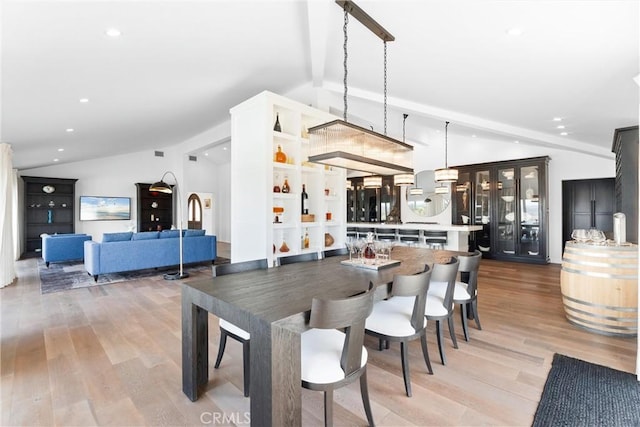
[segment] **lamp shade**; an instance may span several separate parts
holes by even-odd
[[[365,176],[363,180],[363,184],[365,188],[381,188],[382,186],[382,177],[380,176]]]
[[[409,190],[409,194],[412,195],[423,195],[423,189],[421,188],[412,188]]]
[[[434,170],[435,182],[456,182],[458,179],[458,170],[449,168],[443,168]]]
[[[449,193],[449,188],[445,186],[436,186],[434,192],[437,194],[445,194]]]
[[[152,184],[149,188],[149,191],[153,191],[158,192],[170,194],[174,192],[171,186],[165,182],[161,180]]]
[[[412,174],[397,174],[399,175],[394,175],[394,184],[395,186],[406,185],[413,185],[414,183],[414,175]]]

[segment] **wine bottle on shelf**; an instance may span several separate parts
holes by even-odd
[[[276,121],[274,127],[274,131],[281,132],[281,126],[279,120],[279,114],[277,114],[276,117]]]
[[[310,240],[309,236],[308,231],[306,228],[303,240],[303,247],[304,249],[308,249],[310,245]]]
[[[306,216],[309,212],[308,205],[308,195],[306,191],[305,184],[302,185],[301,202],[301,214]]]
[[[289,193],[290,191],[290,187],[288,181],[288,177],[285,176],[284,182],[282,186],[281,191],[283,193]]]
[[[276,162],[282,163],[286,163],[287,162],[287,158],[286,154],[282,151],[282,149],[280,145],[277,146],[277,151],[275,155],[275,158]]]

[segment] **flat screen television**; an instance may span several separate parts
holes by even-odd
[[[128,197],[107,197],[85,196],[80,196],[80,221],[120,220],[129,220],[131,217],[131,199]]]

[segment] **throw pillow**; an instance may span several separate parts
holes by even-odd
[[[142,232],[133,234],[132,239],[133,240],[145,240],[158,239],[158,234],[160,234],[156,231],[151,231],[153,232]]]
[[[102,242],[104,243],[108,242],[127,241],[131,240],[133,233],[131,232],[122,232],[118,233],[104,233],[103,236]]]

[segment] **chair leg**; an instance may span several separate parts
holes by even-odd
[[[472,309],[476,324],[479,330],[482,330],[478,313],[477,303],[477,299],[474,299],[471,303],[471,305]]]
[[[379,351],[383,351],[383,350],[385,346],[385,340],[381,338],[379,338],[379,344],[378,349]]]
[[[333,406],[332,408],[333,400],[333,390],[329,389],[324,391],[324,407],[325,427],[329,427],[333,426]]]
[[[461,321],[464,335],[465,341],[469,341],[468,329],[467,320],[467,307],[466,303],[461,303],[460,306]]]
[[[407,396],[410,397],[412,396],[411,387],[409,366],[407,344],[402,340],[400,344],[401,348],[401,359],[405,389]]]
[[[443,365],[446,365],[446,358],[444,352],[442,331],[440,320],[436,320],[436,331],[437,339],[439,350],[441,361]]]
[[[453,317],[453,313],[451,313],[451,314],[447,319],[450,335],[453,343],[453,347],[458,350],[457,340],[455,334]]]
[[[369,398],[367,378],[366,371],[366,367],[362,374],[360,378],[360,382],[361,394],[363,402],[365,413],[367,417],[368,422],[371,427],[375,426],[372,414],[370,402]]]
[[[428,369],[429,374],[433,375],[433,371],[431,365],[428,352],[427,342],[426,338],[426,334],[421,335],[421,342],[423,354],[423,356],[425,360],[426,365]]]
[[[249,398],[250,392],[250,342],[250,340],[243,341],[243,366],[244,388],[244,396]]]
[[[226,344],[227,337],[227,333],[225,329],[220,328],[220,337],[218,353],[214,367],[214,368],[218,369],[223,356]]]

